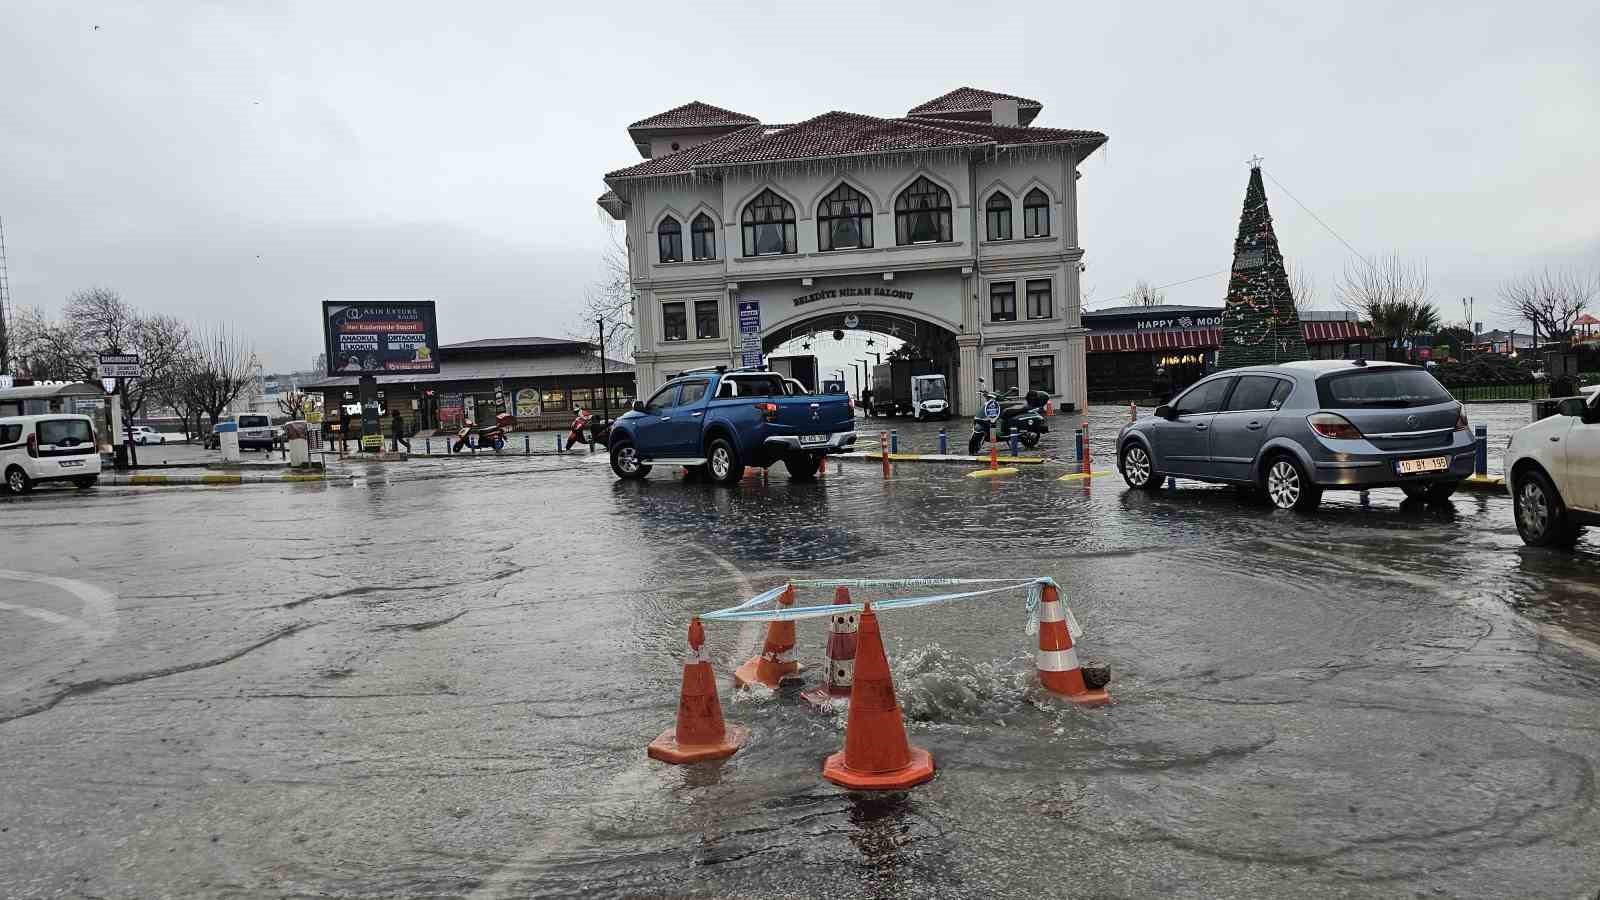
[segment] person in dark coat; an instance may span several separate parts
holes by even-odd
[[[340,442],[340,453],[347,452],[350,432],[350,416],[347,408],[341,405],[339,416]]]
[[[395,408],[392,412],[391,425],[391,436],[393,444],[393,452],[399,452],[400,446],[404,445],[407,453],[412,449],[408,439],[409,433],[399,410]]]

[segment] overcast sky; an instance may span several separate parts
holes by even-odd
[[[0,197],[14,302],[56,309],[73,289],[110,285],[139,307],[247,330],[269,369],[305,368],[320,349],[316,304],[325,297],[435,297],[443,340],[571,332],[585,286],[595,278],[606,229],[594,204],[604,171],[638,161],[624,130],[629,122],[695,98],[781,123],[836,109],[891,116],[962,84],[1034,97],[1046,107],[1035,124],[1106,131],[1112,140],[1083,166],[1079,206],[1089,308],[1108,305],[1141,278],[1162,285],[1228,268],[1250,156],[1364,255],[1391,252],[1427,262],[1444,317],[1461,319],[1461,296],[1476,295],[1479,319],[1495,323],[1495,285],[1506,275],[1544,264],[1600,265],[1600,20],[1594,3],[1282,4],[1006,4],[603,4],[475,3],[72,3],[10,0],[0,32]],[[1323,307],[1350,252],[1269,180],[1268,194],[1284,253],[1318,278]],[[1221,305],[1226,280],[1220,275],[1167,289],[1168,302]]]

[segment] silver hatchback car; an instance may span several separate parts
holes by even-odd
[[[1277,508],[1316,508],[1324,490],[1399,487],[1412,499],[1435,501],[1449,497],[1463,479],[1473,473],[1475,449],[1463,408],[1429,372],[1415,366],[1374,361],[1319,360],[1232,369],[1201,380],[1149,418],[1126,424],[1118,435],[1118,467],[1129,486],[1157,490],[1168,475],[1259,488]]]

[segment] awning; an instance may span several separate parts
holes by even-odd
[[[1372,338],[1366,327],[1358,322],[1345,320],[1341,321],[1315,321],[1301,322],[1306,343],[1325,343],[1358,340],[1368,340]]]
[[[1134,332],[1091,332],[1087,335],[1086,353],[1134,352],[1189,349],[1214,350],[1220,346],[1220,328],[1199,328],[1183,330],[1150,330]],[[1301,323],[1306,343],[1329,343],[1373,339],[1366,327],[1360,323],[1349,321],[1312,321]]]
[[[1090,353],[1131,352],[1177,349],[1216,349],[1219,345],[1219,328],[1202,328],[1185,330],[1150,330],[1134,332],[1113,332],[1103,333],[1091,332],[1087,335],[1086,350]]]

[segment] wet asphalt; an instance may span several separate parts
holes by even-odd
[[[365,467],[355,485],[45,491],[0,502],[0,896],[693,897],[1275,896],[1592,897],[1600,887],[1600,825],[1593,768],[1600,759],[1600,541],[1592,532],[1573,553],[1523,548],[1504,497],[1462,494],[1444,506],[1404,504],[1398,491],[1330,495],[1316,514],[1275,513],[1226,490],[1189,484],[1154,494],[1126,491],[1118,478],[1060,483],[1055,463],[990,483],[938,465],[837,462],[818,483],[791,483],[781,467],[723,489],[657,470],[645,483],[619,483],[599,456],[505,456]],[[1054,576],[1085,629],[1079,652],[1112,665],[1114,705],[1094,711],[1065,707],[1035,688],[1022,592],[880,616],[912,741],[934,752],[937,778],[906,793],[854,795],[820,779],[822,759],[842,745],[843,716],[816,716],[790,691],[735,697],[730,670],[759,647],[761,626],[707,624],[726,716],[752,729],[753,741],[727,763],[676,768],[645,759],[644,745],[673,723],[688,616],[734,604],[789,577],[1015,577]],[[822,657],[824,626],[799,623],[799,656],[813,667]],[[1092,413],[1099,460],[1123,408]],[[1070,456],[1070,433],[1051,435],[1043,450]],[[913,444],[939,426],[902,426]]]

